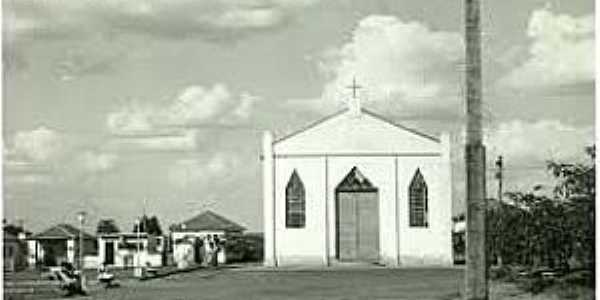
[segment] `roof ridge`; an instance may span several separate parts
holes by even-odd
[[[70,226],[70,225],[65,223],[61,223],[55,226],[55,227],[59,229],[69,236],[72,237],[73,237],[76,235],[71,232],[70,232],[63,227],[66,226]]]
[[[193,226],[192,222],[207,222],[204,218],[209,218],[208,222],[214,222],[218,223],[217,226],[222,227],[238,229],[242,229],[242,230],[246,229],[245,227],[217,213],[211,210],[207,209],[193,217],[181,223],[182,224],[190,224],[185,227]]]

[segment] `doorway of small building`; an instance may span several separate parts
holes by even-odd
[[[361,173],[357,167],[353,167],[336,188],[336,258],[341,262],[358,262],[377,263],[379,259],[379,202],[378,189]]]
[[[113,265],[115,260],[114,253],[114,242],[106,242],[105,245],[105,252],[104,263],[107,265]]]

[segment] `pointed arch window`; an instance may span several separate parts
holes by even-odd
[[[411,227],[428,227],[428,194],[427,185],[419,169],[417,169],[410,184],[409,189],[409,223]]]
[[[294,170],[290,178],[286,187],[286,228],[305,228],[305,190],[304,185],[298,174],[296,170]]]

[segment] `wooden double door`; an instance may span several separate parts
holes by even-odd
[[[368,189],[370,190],[346,191],[339,191],[336,193],[337,231],[337,258],[341,261],[377,262],[379,259],[379,208],[378,193],[376,189]]]

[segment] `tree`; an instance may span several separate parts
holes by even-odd
[[[148,233],[154,235],[162,235],[162,231],[158,218],[155,216],[151,216],[153,217],[149,218],[147,226],[148,226]]]
[[[159,222],[157,217],[155,216],[149,217],[145,215],[143,215],[140,219],[140,228],[139,232],[145,232],[152,235],[162,235],[162,230]],[[137,232],[138,230],[137,224],[134,224],[133,228],[133,232]]]
[[[534,267],[546,266],[551,268],[560,267],[565,270],[570,268],[569,261],[573,257],[587,268],[594,269],[595,255],[595,245],[594,241],[595,233],[595,167],[593,161],[595,157],[595,147],[586,147],[586,153],[592,159],[587,163],[565,163],[552,161],[548,162],[548,169],[557,178],[557,183],[550,195],[543,195],[538,193],[539,187],[534,187],[533,191],[507,193],[511,203],[499,203],[488,208],[487,217],[487,235],[489,256],[510,264],[516,264]]]
[[[595,150],[595,145],[586,147],[586,153],[590,159],[588,163],[577,163],[573,164],[558,162],[548,162],[548,168],[559,181],[554,190],[555,197],[565,202],[565,212],[568,217],[568,221],[567,225],[571,231],[573,242],[573,254],[586,265],[593,270],[595,261]]]
[[[116,224],[114,219],[101,219],[98,223],[96,233],[99,234],[108,234],[121,232]]]

